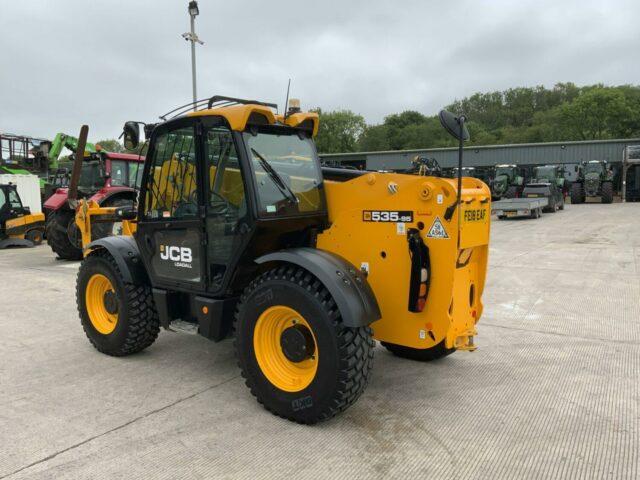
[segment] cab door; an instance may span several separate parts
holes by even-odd
[[[202,173],[205,180],[204,192],[206,253],[206,259],[209,291],[214,293],[220,291],[233,274],[250,232],[251,219],[249,210],[245,177],[237,141],[230,129],[215,116],[203,119],[203,164],[206,171]]]
[[[136,240],[154,286],[190,291],[203,289],[206,274],[203,232],[204,223],[201,193],[202,189],[201,153],[199,135],[200,119],[182,118],[158,127],[153,135],[141,191],[138,230]]]

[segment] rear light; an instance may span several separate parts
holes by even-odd
[[[430,279],[430,264],[428,247],[424,244],[417,229],[409,229],[408,236],[409,251],[411,259],[411,269],[410,284],[408,306],[409,311],[418,313],[423,311],[426,304],[429,289]]]

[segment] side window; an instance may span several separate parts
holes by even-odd
[[[140,162],[128,162],[128,186],[133,187],[140,188],[141,175]]]
[[[126,162],[119,160],[111,160],[111,186],[124,186],[128,185],[127,181]]]
[[[212,213],[222,213],[240,219],[246,211],[244,186],[237,153],[231,132],[227,128],[221,127],[208,129],[205,143],[209,182],[209,193],[208,204]]]
[[[16,191],[17,190],[10,189],[9,192],[8,197],[11,208],[21,208],[22,204],[20,199]]]
[[[185,127],[161,134],[156,140],[155,149],[152,154],[150,171],[147,182],[147,189],[145,201],[145,217],[152,219],[175,219],[194,218],[197,214],[197,188],[194,131],[193,127]]]
[[[6,197],[3,189],[0,189],[0,210],[1,210],[5,207],[6,203]]]

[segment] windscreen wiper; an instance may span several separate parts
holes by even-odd
[[[251,148],[252,153],[257,157],[262,167],[269,176],[280,191],[284,196],[296,204],[300,202],[292,189],[291,189],[277,172],[263,156],[253,148]]]

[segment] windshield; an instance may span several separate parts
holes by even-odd
[[[505,175],[510,177],[513,176],[512,173],[513,169],[509,167],[498,167],[496,170],[496,176]]]
[[[556,178],[555,173],[555,168],[549,167],[542,167],[536,169],[536,179],[541,180],[547,179],[549,182],[553,182]]]
[[[78,186],[79,188],[87,190],[94,190],[98,187],[102,186],[103,180],[100,174],[100,167],[98,161],[91,161],[89,162],[84,162],[81,171]]]
[[[585,173],[596,173],[600,174],[603,170],[603,167],[601,163],[587,163],[586,167],[585,168]]]
[[[260,215],[293,215],[301,213],[311,213],[325,210],[324,199],[322,192],[322,178],[313,141],[307,137],[300,138],[296,131],[268,129],[254,135],[250,133],[244,134],[252,164],[257,186]]]

